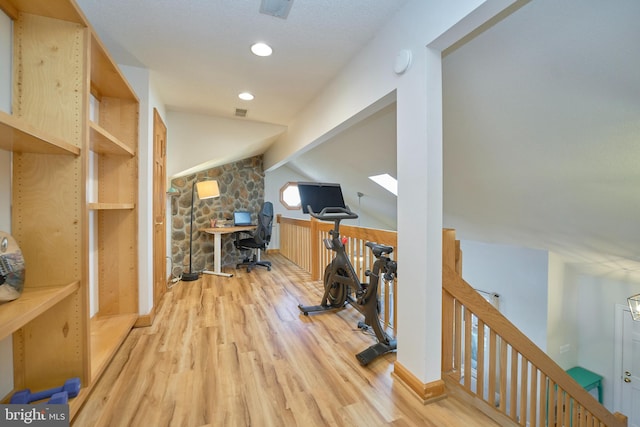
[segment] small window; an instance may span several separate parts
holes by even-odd
[[[298,189],[296,182],[287,182],[280,190],[280,202],[288,209],[292,210],[296,210],[301,208],[301,204],[300,197]]]

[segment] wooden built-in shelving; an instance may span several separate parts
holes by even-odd
[[[60,2],[49,0],[0,0],[0,6],[12,19],[17,20],[20,12],[32,14],[77,23],[83,23],[86,19],[74,2]]]
[[[70,144],[63,140],[48,134],[18,118],[4,112],[0,110],[0,149],[13,152],[70,155],[79,156],[81,151],[80,148]]]
[[[99,378],[113,356],[113,349],[119,347],[127,336],[129,332],[138,319],[138,314],[122,314],[124,315],[100,316],[96,316],[91,319],[91,332],[92,378]]]
[[[90,121],[90,134],[91,150],[100,154],[107,154],[128,156],[132,157],[135,156],[135,152],[117,138],[96,123]]]
[[[88,206],[90,210],[130,210],[135,209],[135,203],[89,203]]]
[[[91,93],[99,99],[103,96],[107,96],[122,99],[135,99],[135,93],[116,65],[108,54],[106,49],[98,37],[97,38],[92,32],[91,43]]]
[[[138,212],[138,130],[139,100],[74,0],[0,0],[0,8],[13,19],[13,70],[20,70],[12,75],[12,115],[0,111],[0,149],[12,152],[12,234],[22,251],[27,269],[24,291],[18,299],[0,305],[0,339],[13,335],[14,388],[44,389],[58,386],[70,377],[80,377],[83,388],[79,396],[70,401],[70,416],[73,417],[138,318]],[[96,202],[89,202],[87,191],[95,182],[97,190]],[[90,280],[97,276],[96,298],[92,298]],[[89,257],[91,239],[96,242],[96,257]],[[89,301],[97,300],[96,315],[90,312]],[[90,105],[95,108],[95,118],[90,117]],[[91,104],[90,93],[98,104]]]
[[[18,299],[11,302],[0,305],[0,341],[13,333],[79,289],[80,285],[77,281],[66,285],[35,288],[26,288]]]

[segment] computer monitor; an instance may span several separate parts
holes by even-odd
[[[251,213],[248,211],[235,211],[233,215],[234,223],[235,226],[245,226],[250,225],[252,224],[251,219]]]
[[[333,207],[346,208],[340,184],[334,183],[299,182],[298,182],[297,185],[299,192],[303,213],[309,213],[308,206],[310,205],[313,212],[318,213],[325,207]]]

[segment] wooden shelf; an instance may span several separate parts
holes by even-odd
[[[14,152],[72,155],[76,156],[80,155],[80,148],[70,144],[63,140],[47,134],[24,122],[24,121],[5,112],[0,111],[0,149]]]
[[[131,87],[109,55],[106,48],[92,30],[91,43],[91,91],[99,100],[103,97],[113,97],[123,99],[129,99],[138,102],[135,92]]]
[[[123,314],[103,317],[97,316],[91,319],[90,323],[91,337],[91,376],[92,380],[100,377],[102,373],[115,354],[117,350],[123,342],[134,325],[138,318],[138,314]]]
[[[4,303],[0,306],[0,340],[4,339],[37,317],[74,292],[79,289],[80,282],[76,281],[67,285],[60,286],[33,288],[25,288],[21,296],[17,299],[13,301]]]
[[[135,151],[130,148],[95,122],[90,122],[90,134],[91,150],[97,153],[119,155],[133,157],[135,156]]]
[[[88,206],[90,210],[130,210],[135,209],[135,203],[89,203]]]
[[[53,2],[50,0],[13,0],[9,1],[1,1],[4,10],[13,20],[17,20],[20,12],[44,16],[82,24],[86,23],[86,19],[81,11],[73,3],[59,2]]]

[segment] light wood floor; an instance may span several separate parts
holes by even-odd
[[[353,355],[374,343],[375,338],[356,329],[360,315],[354,308],[348,308],[336,314],[327,313],[308,317],[300,316],[297,303],[319,304],[322,283],[311,281],[309,276],[280,255],[272,254],[267,257],[274,262],[273,270],[257,269],[252,271],[236,270],[233,278],[206,276],[194,282],[180,282],[165,296],[153,326],[133,330],[74,420],[74,426],[321,426],[496,426],[489,418],[452,397],[425,406],[391,375],[396,354],[389,354],[374,361],[367,367],[361,367]]]

